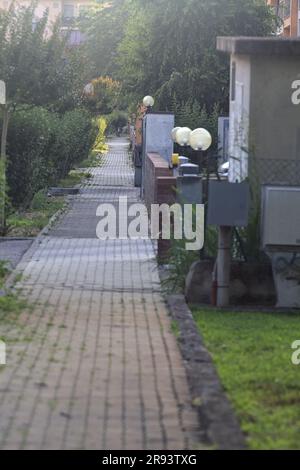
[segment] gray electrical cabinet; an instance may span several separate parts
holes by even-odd
[[[186,176],[181,176],[177,177],[177,200],[181,205],[188,204],[203,204],[203,185],[201,176],[188,175]]]
[[[250,198],[249,184],[247,182],[239,183],[232,183],[221,181],[209,181],[208,212],[207,221],[209,225],[240,227],[244,227],[248,225]]]
[[[262,190],[262,248],[267,251],[285,251],[290,250],[295,251],[300,251],[300,187],[265,185]]]

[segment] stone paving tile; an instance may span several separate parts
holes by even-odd
[[[146,240],[132,240],[100,241],[94,237],[86,238],[77,235],[67,238],[55,235],[66,222],[62,220],[59,226],[32,246],[19,268],[24,274],[18,286],[29,304],[16,320],[1,325],[1,335],[7,342],[7,366],[0,369],[0,449],[185,449],[199,447],[198,419],[191,405],[184,367],[171,326],[166,306],[161,293],[153,243]],[[126,150],[126,141],[111,142],[111,149],[100,168],[94,169],[89,188],[82,188],[78,199],[77,216],[71,220],[84,232],[82,217],[84,210],[83,198],[96,197],[96,202],[116,200],[119,188],[122,195],[127,191],[133,201],[138,199],[138,194],[133,187],[133,174]],[[91,223],[96,216],[91,210],[83,223]],[[98,183],[101,187],[98,195]]]
[[[7,261],[11,268],[15,268],[21,259],[24,254],[29,248],[33,241],[32,239],[4,239],[6,238],[0,240],[0,260]]]

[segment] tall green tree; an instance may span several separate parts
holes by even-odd
[[[184,103],[192,98],[211,111],[217,102],[220,108],[226,108],[228,100],[228,59],[216,51],[216,36],[223,35],[265,36],[273,32],[276,26],[274,15],[264,0],[184,0],[127,0],[127,6],[130,11],[130,16],[126,28],[125,36],[119,48],[120,74],[123,79],[125,88],[135,97],[150,93],[155,94],[160,109],[169,109],[174,95]]]
[[[8,126],[11,115],[17,108],[30,105],[42,105],[59,112],[71,109],[77,105],[81,98],[84,78],[82,60],[67,48],[68,38],[61,35],[59,22],[56,24],[50,36],[47,28],[48,24],[48,11],[46,11],[41,19],[36,22],[36,12],[37,1],[33,1],[28,7],[21,7],[13,2],[8,11],[0,10],[0,79],[6,83],[6,104],[2,105],[0,111],[2,120],[1,143],[1,198],[2,228],[4,223],[5,164]]]
[[[43,17],[36,23],[35,14],[37,1],[33,1],[28,8],[15,7],[14,2],[8,11],[1,10],[0,15],[0,79],[6,82],[7,102],[2,111],[3,118],[2,133],[2,149],[1,156],[5,155],[5,138],[9,118],[14,109],[23,105],[42,105],[62,112],[75,107],[80,103],[84,79],[83,75],[84,64],[78,53],[67,48],[68,38],[61,35],[59,22],[56,24],[50,36],[47,32],[48,14],[46,10]]]
[[[128,10],[125,5],[127,0],[112,0],[108,3],[107,0],[98,0],[98,7],[87,12],[81,20],[80,25],[85,34],[85,43],[84,47],[88,62],[89,72],[92,79],[101,76],[110,76],[116,79],[118,68],[117,58],[119,45],[123,39],[126,22],[128,14]]]

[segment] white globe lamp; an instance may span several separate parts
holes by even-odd
[[[176,142],[176,135],[177,131],[181,128],[180,127],[176,127],[171,131],[171,135],[173,142]]]
[[[151,96],[145,96],[143,100],[143,105],[148,108],[153,107],[155,102],[153,97]]]
[[[212,137],[210,133],[205,129],[201,128],[198,128],[191,132],[189,136],[189,143],[192,148],[197,151],[205,151],[209,149],[212,144]]]
[[[176,142],[181,146],[186,146],[190,143],[189,142],[190,135],[192,131],[187,127],[182,127],[176,131]]]

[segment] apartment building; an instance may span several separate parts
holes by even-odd
[[[282,19],[282,26],[280,29],[279,34],[286,37],[295,37],[300,36],[300,0],[267,0],[267,4],[271,6],[275,9],[276,14]]]
[[[47,8],[49,12],[49,33],[50,31],[50,25],[56,21],[58,17],[62,17],[62,33],[67,31],[70,35],[70,40],[69,38],[70,45],[79,45],[84,39],[83,35],[76,25],[76,19],[88,9],[95,5],[95,0],[39,0],[36,11],[36,19],[40,19]],[[11,2],[11,0],[0,0],[0,8],[8,9]],[[21,6],[27,6],[30,4],[30,0],[18,0],[14,3]]]

